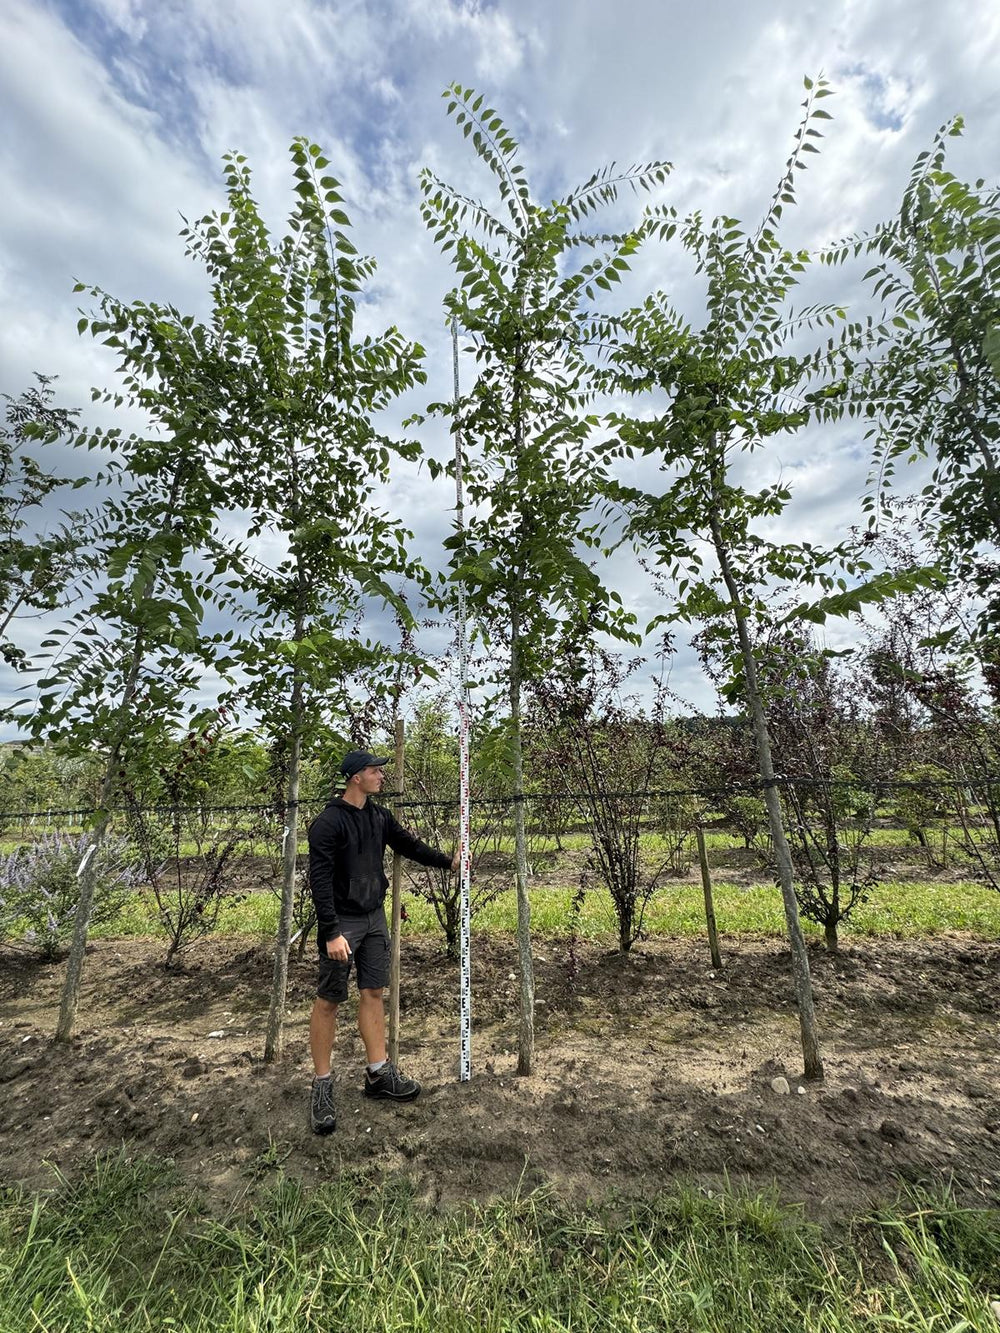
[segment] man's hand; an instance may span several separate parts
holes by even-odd
[[[461,851],[460,847],[455,849],[450,868],[452,873],[456,872],[460,869],[461,861]]]
[[[332,960],[344,963],[349,961],[351,950],[347,937],[341,934],[328,940],[326,946],[328,957]]]

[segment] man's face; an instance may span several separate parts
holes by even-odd
[[[384,779],[384,766],[367,766],[353,776],[352,781],[357,784],[357,789],[366,795],[377,793],[381,790]]]

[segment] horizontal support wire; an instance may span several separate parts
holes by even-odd
[[[1000,776],[969,779],[876,780],[869,782],[859,779],[823,779],[787,776],[777,776],[770,780],[758,780],[723,785],[622,792],[618,791],[525,793],[472,798],[472,806],[481,809],[503,809],[522,803],[553,804],[594,800],[639,801],[699,796],[712,797],[739,794],[756,795],[769,787],[851,788],[883,795],[899,790],[914,790],[932,793],[944,789],[962,789],[970,791],[1000,785]],[[278,819],[293,808],[320,809],[330,802],[331,796],[305,797],[293,802],[256,803],[235,805],[162,805],[114,807],[111,814],[147,813],[180,814],[256,813]],[[92,807],[60,810],[50,809],[7,812],[0,810],[0,822],[21,819],[47,819],[90,816],[108,812]],[[460,798],[457,794],[441,800],[410,799],[394,802],[395,809],[457,809]],[[391,799],[394,793],[386,788],[382,796]]]

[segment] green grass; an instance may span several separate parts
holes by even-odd
[[[572,1208],[542,1190],[444,1214],[422,1210],[401,1185],[382,1185],[347,1175],[307,1191],[298,1180],[281,1178],[238,1212],[213,1220],[195,1195],[171,1183],[168,1164],[117,1157],[96,1161],[73,1183],[62,1178],[46,1197],[0,1193],[0,1327],[6,1333],[136,1332],[168,1329],[192,1333],[339,1333],[469,1333],[586,1333],[599,1330],[759,1333],[996,1330],[988,1301],[1000,1284],[1000,1215],[961,1208],[946,1196],[905,1200],[857,1223],[847,1238],[835,1243],[766,1195],[677,1191],[643,1204]]]
[[[224,902],[214,934],[224,935],[259,934],[273,938],[278,923],[279,899],[274,893],[258,892],[241,898],[235,897]],[[141,936],[166,937],[166,932],[157,915],[155,900],[150,891],[132,894],[118,913],[111,919],[92,928],[90,938],[114,938],[122,936]]]
[[[1000,895],[978,882],[907,881],[888,879],[877,886],[869,903],[858,909],[844,928],[846,934],[918,937],[951,931],[968,931],[989,939],[1000,939]],[[532,856],[539,859],[539,868],[556,887],[534,889],[531,894],[534,928],[543,934],[565,935],[576,929],[583,938],[612,938],[617,931],[609,895],[599,891],[588,892],[578,918],[572,918],[571,905],[582,854],[590,845],[589,833],[573,832],[562,835],[562,857],[550,836],[532,839]],[[725,879],[734,872],[718,865],[742,840],[723,830],[706,834],[710,858],[716,862],[715,905],[721,932],[782,935],[785,929],[780,896],[770,883],[739,887]],[[691,882],[667,882],[656,894],[645,915],[645,930],[653,936],[703,936],[705,928],[700,886]],[[222,935],[248,934],[272,939],[277,922],[278,900],[271,892],[257,892],[225,902],[217,929]],[[151,892],[134,893],[115,918],[92,929],[93,937],[164,936]],[[509,935],[516,927],[516,909],[513,892],[505,892],[475,915],[474,930]],[[406,933],[436,934],[438,928],[431,905],[412,895],[406,895],[410,919]],[[872,839],[879,848],[897,847],[909,857],[922,857],[923,850],[907,843],[905,831],[879,828]],[[647,862],[653,864],[664,849],[661,838],[649,832],[641,837]],[[820,929],[805,921],[806,933],[818,934]],[[766,881],[767,870],[753,871]],[[687,848],[686,860],[693,859],[693,848]]]
[[[990,940],[1000,939],[1000,894],[976,882],[888,881],[879,885],[868,903],[858,908],[843,928],[845,936],[889,936],[913,939],[962,930]],[[533,930],[540,935],[566,936],[575,928],[582,938],[611,938],[616,930],[611,900],[605,891],[588,891],[579,917],[574,921],[571,909],[573,888],[537,888],[530,893]],[[772,883],[745,887],[719,882],[713,889],[719,931],[728,934],[748,933],[781,936],[786,932],[780,894]],[[700,885],[668,884],[657,892],[646,912],[645,929],[650,936],[703,937],[705,930],[703,898]],[[216,932],[225,935],[247,934],[272,939],[277,925],[278,898],[265,891],[225,904]],[[163,936],[151,894],[135,894],[116,918],[92,930],[92,937]],[[516,901],[513,891],[507,891],[474,915],[473,928],[477,933],[512,934],[516,926]],[[403,934],[434,934],[439,930],[431,904],[411,894],[404,895],[409,918]],[[803,920],[804,932],[818,937],[822,929]]]
[[[869,903],[857,909],[844,931],[858,935],[892,935],[909,938],[951,931],[968,931],[989,939],[1000,938],[1000,895],[977,883],[887,882],[880,885]],[[783,935],[785,925],[780,893],[772,883],[745,888],[720,882],[713,888],[717,924],[721,932]],[[646,913],[645,926],[648,934],[667,936],[703,936],[705,932],[704,905],[700,885],[668,885],[656,893]],[[542,934],[567,935],[572,929],[571,909],[572,889],[534,890],[531,895],[533,928]],[[582,937],[597,937],[614,932],[614,915],[609,895],[595,891],[587,894],[577,927]],[[474,929],[501,933],[514,931],[517,907],[512,894],[507,893],[486,907],[474,917]],[[408,905],[409,929],[432,930],[432,913],[428,904]],[[804,921],[806,933],[821,934],[821,928]]]

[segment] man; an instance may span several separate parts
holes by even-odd
[[[388,1061],[383,991],[389,980],[390,938],[383,905],[388,883],[383,866],[385,845],[423,865],[458,870],[459,850],[452,857],[425,844],[406,831],[385,808],[367,799],[381,790],[387,760],[363,751],[350,751],[339,766],[346,783],[343,795],[332,800],[309,827],[310,886],[318,921],[319,982],[310,1022],[310,1046],[315,1072],[310,1101],[310,1123],[315,1134],[330,1134],[336,1127],[331,1075],[331,1051],[335,1040],[339,1005],[345,1001],[352,960],[356,963],[359,994],[358,1024],[368,1059],[363,1093],[370,1098],[409,1102],[420,1093],[420,1085]]]

